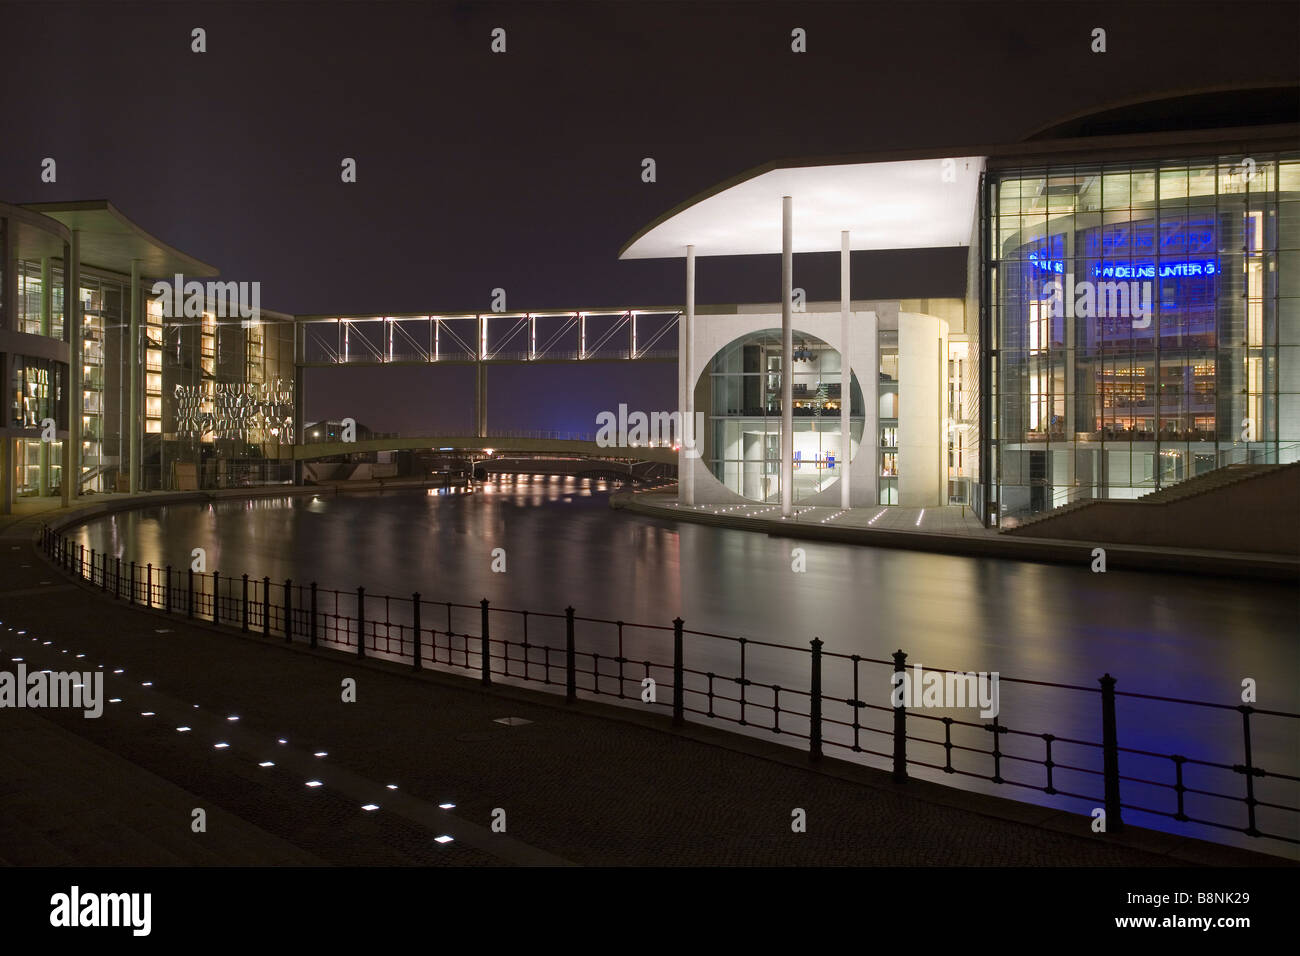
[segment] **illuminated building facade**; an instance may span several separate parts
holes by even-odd
[[[991,169],[986,186],[988,257],[985,264],[994,356],[992,460],[1000,514],[1006,520],[1084,499],[1136,497],[1231,463],[1294,461],[1300,433],[1300,153],[1262,149],[1224,153],[1209,150],[1141,161],[1056,163]],[[1056,295],[1056,284],[1075,295]]]
[[[18,497],[61,496],[67,503],[80,495],[98,492],[229,486],[292,480],[293,329],[290,317],[261,310],[257,322],[224,315],[226,302],[203,302],[186,314],[169,315],[154,285],[180,274],[195,281],[216,276],[215,269],[166,245],[132,223],[108,202],[0,205],[0,361],[8,388],[7,415],[0,432],[3,479],[0,507],[9,512]]]
[[[1230,464],[1284,464],[1300,458],[1300,102],[1294,86],[1179,95],[1067,120],[1018,144],[955,149],[905,150],[768,163],[710,189],[647,225],[623,247],[622,258],[684,258],[687,304],[680,327],[681,409],[708,417],[696,458],[682,450],[681,504],[768,503],[790,517],[799,505],[969,505],[987,526],[1009,526],[1066,504],[1093,499],[1135,498]],[[853,251],[938,249],[963,251],[965,295],[951,299],[952,277],[935,277],[934,299],[862,302],[849,289]],[[723,310],[693,307],[697,258],[780,254],[782,302]],[[800,308],[799,254],[838,252],[841,258],[840,302]],[[747,325],[724,313],[766,312]]]

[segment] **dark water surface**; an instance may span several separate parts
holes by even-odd
[[[816,543],[639,517],[610,509],[604,485],[566,478],[501,477],[468,495],[390,492],[173,505],[105,517],[75,532],[77,541],[128,560],[187,569],[193,547],[207,549],[207,569],[351,590],[364,585],[368,596],[422,594],[426,599],[558,613],[571,603],[581,616],[667,626],[680,614],[689,629],[805,647],[817,635],[828,652],[884,659],[901,647],[913,664],[1002,674],[1000,723],[1015,729],[1100,741],[1099,695],[1008,683],[1011,677],[1095,687],[1103,672],[1118,677],[1118,689],[1236,705],[1244,677],[1258,681],[1259,708],[1300,711],[1300,606],[1294,586],[1245,580],[1121,572]],[[1122,699],[1117,709],[1121,746],[1235,764],[1244,761],[1239,713]],[[781,708],[807,711],[808,654],[747,648],[746,678],[782,685]],[[1295,774],[1300,760],[1296,721],[1260,716],[1251,719],[1255,765]],[[826,659],[825,694],[887,706],[889,667],[860,665],[856,698],[850,661]],[[736,644],[688,637],[687,666],[719,675],[715,690],[735,698],[739,662]],[[917,776],[1086,813],[1095,803],[920,769]],[[1288,846],[1132,811],[1127,822],[1292,855]],[[625,629],[625,656],[671,663],[671,633]],[[1245,807],[1188,794],[1189,815],[1245,826]],[[1186,784],[1243,796],[1241,774],[1186,766]],[[1173,762],[1123,755],[1122,773],[1173,784]],[[1123,802],[1173,811],[1175,795],[1167,789],[1130,784]],[[1057,768],[1055,787],[1090,796],[1101,793],[1100,777]],[[614,627],[584,627],[579,642],[607,657],[618,652]],[[1259,828],[1297,837],[1297,814],[1262,808]],[[1100,768],[1098,753],[1056,742],[1053,757],[1057,763]],[[1257,784],[1256,797],[1295,807],[1297,786],[1268,779]],[[1042,760],[1045,744],[1039,737],[1002,737],[1002,751]],[[1003,760],[1002,776],[1042,787],[1044,767]],[[529,640],[563,646],[562,622],[533,621]],[[953,742],[991,750],[991,733],[954,727]],[[953,766],[988,775],[992,758],[957,751]],[[942,724],[912,719],[908,732],[942,741]],[[917,743],[909,749],[917,758],[943,765],[944,749]],[[863,733],[864,749],[889,752],[889,737]],[[890,714],[864,711],[861,724],[886,729]],[[852,723],[852,707],[831,703],[826,717]],[[807,573],[790,570],[793,547],[806,550]],[[852,743],[851,727],[829,726],[828,739]],[[490,571],[495,548],[505,548],[507,573]],[[808,723],[786,713],[781,728],[805,732]],[[987,724],[970,710],[935,713]],[[771,691],[750,687],[751,700],[770,703]],[[715,711],[738,717],[737,705],[718,700]],[[750,713],[751,721],[771,726],[771,712]]]

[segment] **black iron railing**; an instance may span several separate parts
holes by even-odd
[[[682,725],[688,715],[801,742],[815,761],[827,751],[880,758],[892,767],[895,781],[906,781],[910,765],[1014,788],[1088,801],[1105,810],[1107,832],[1119,831],[1126,809],[1297,846],[1296,736],[1300,715],[1246,704],[1229,704],[1119,691],[1114,676],[1104,674],[1096,687],[998,676],[1001,684],[1044,695],[1045,708],[1057,713],[1084,710],[1100,718],[1100,739],[1027,730],[992,720],[971,720],[916,708],[869,702],[863,688],[884,688],[908,663],[901,649],[888,660],[826,651],[818,638],[803,647],[687,629],[681,619],[657,625],[579,616],[571,606],[561,614],[425,599],[418,593],[402,598],[285,581],[123,562],[43,527],[40,547],[59,568],[129,604],[185,616],[288,642],[301,642],[409,663],[416,671],[428,667],[474,673],[485,686],[497,681],[538,683],[574,701],[579,695],[639,701],[671,711],[673,724]],[[1177,708],[1172,727],[1236,712],[1240,717],[1241,761],[1212,760],[1120,743],[1118,702],[1135,709],[1155,705]],[[1261,719],[1284,721],[1278,760],[1289,761],[1286,772],[1256,763],[1252,734]],[[792,687],[759,677],[774,672],[807,674],[807,682]],[[687,665],[688,654],[696,661],[726,661],[730,672]],[[954,675],[967,673],[926,665],[925,672]],[[1079,709],[1077,694],[1091,698]]]

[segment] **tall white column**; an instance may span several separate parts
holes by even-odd
[[[850,233],[846,230],[841,232],[841,365],[840,418],[842,462],[840,466],[841,506],[845,509],[851,508],[850,475],[851,443],[851,386],[852,374],[850,360]]]
[[[792,318],[792,198],[786,195],[783,199],[782,240],[782,333],[781,388],[782,423],[781,428],[781,512],[784,517],[792,516],[793,511],[793,456],[792,369],[793,359]]]
[[[679,500],[686,505],[694,505],[694,462],[703,449],[703,436],[696,434],[694,410],[694,351],[693,347],[695,303],[695,248],[693,244],[686,247],[686,284],[684,309],[679,328],[679,365],[681,369],[680,394],[679,406],[681,411],[682,431],[681,449],[679,453]]]

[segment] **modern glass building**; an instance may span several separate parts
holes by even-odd
[[[703,469],[681,456],[682,503],[779,502],[786,516],[797,503],[830,504],[841,472],[854,476],[839,488],[842,507],[969,505],[987,526],[1006,526],[1078,501],[1139,497],[1234,463],[1286,463],[1300,459],[1300,89],[1280,87],[1184,94],[1073,118],[1015,144],[938,150],[906,150],[767,163],[709,190],[650,223],[623,247],[622,258],[685,258],[688,272],[679,380],[694,383],[702,360],[710,364],[708,394],[682,392],[682,409],[708,409],[711,416]],[[781,254],[783,304],[735,308],[735,313],[766,312],[776,320],[723,348],[717,308],[693,310],[696,257]],[[935,299],[888,301],[889,288],[866,289],[872,300],[853,299],[848,285],[853,251],[963,249],[965,296],[954,300],[950,275],[936,284]],[[841,254],[841,303],[792,309],[801,252]],[[847,360],[854,385],[851,413],[832,426],[825,419],[839,408],[836,373]],[[870,400],[856,404],[864,383]]]
[[[1300,153],[1262,149],[1121,162],[1067,162],[990,169],[985,189],[988,254],[986,262],[994,417],[990,466],[1002,520],[1038,512],[1085,498],[1134,498],[1233,462],[1295,460],[1300,436]]]
[[[66,503],[86,493],[224,486],[292,480],[293,330],[291,317],[262,310],[256,322],[225,315],[226,296],[213,301],[207,295],[217,270],[155,239],[105,201],[17,206],[0,203],[0,365],[9,387],[8,414],[0,433],[3,468],[0,508],[10,511],[16,497],[61,496]],[[168,309],[154,290],[156,281],[172,283],[179,273],[200,290],[187,313]]]

